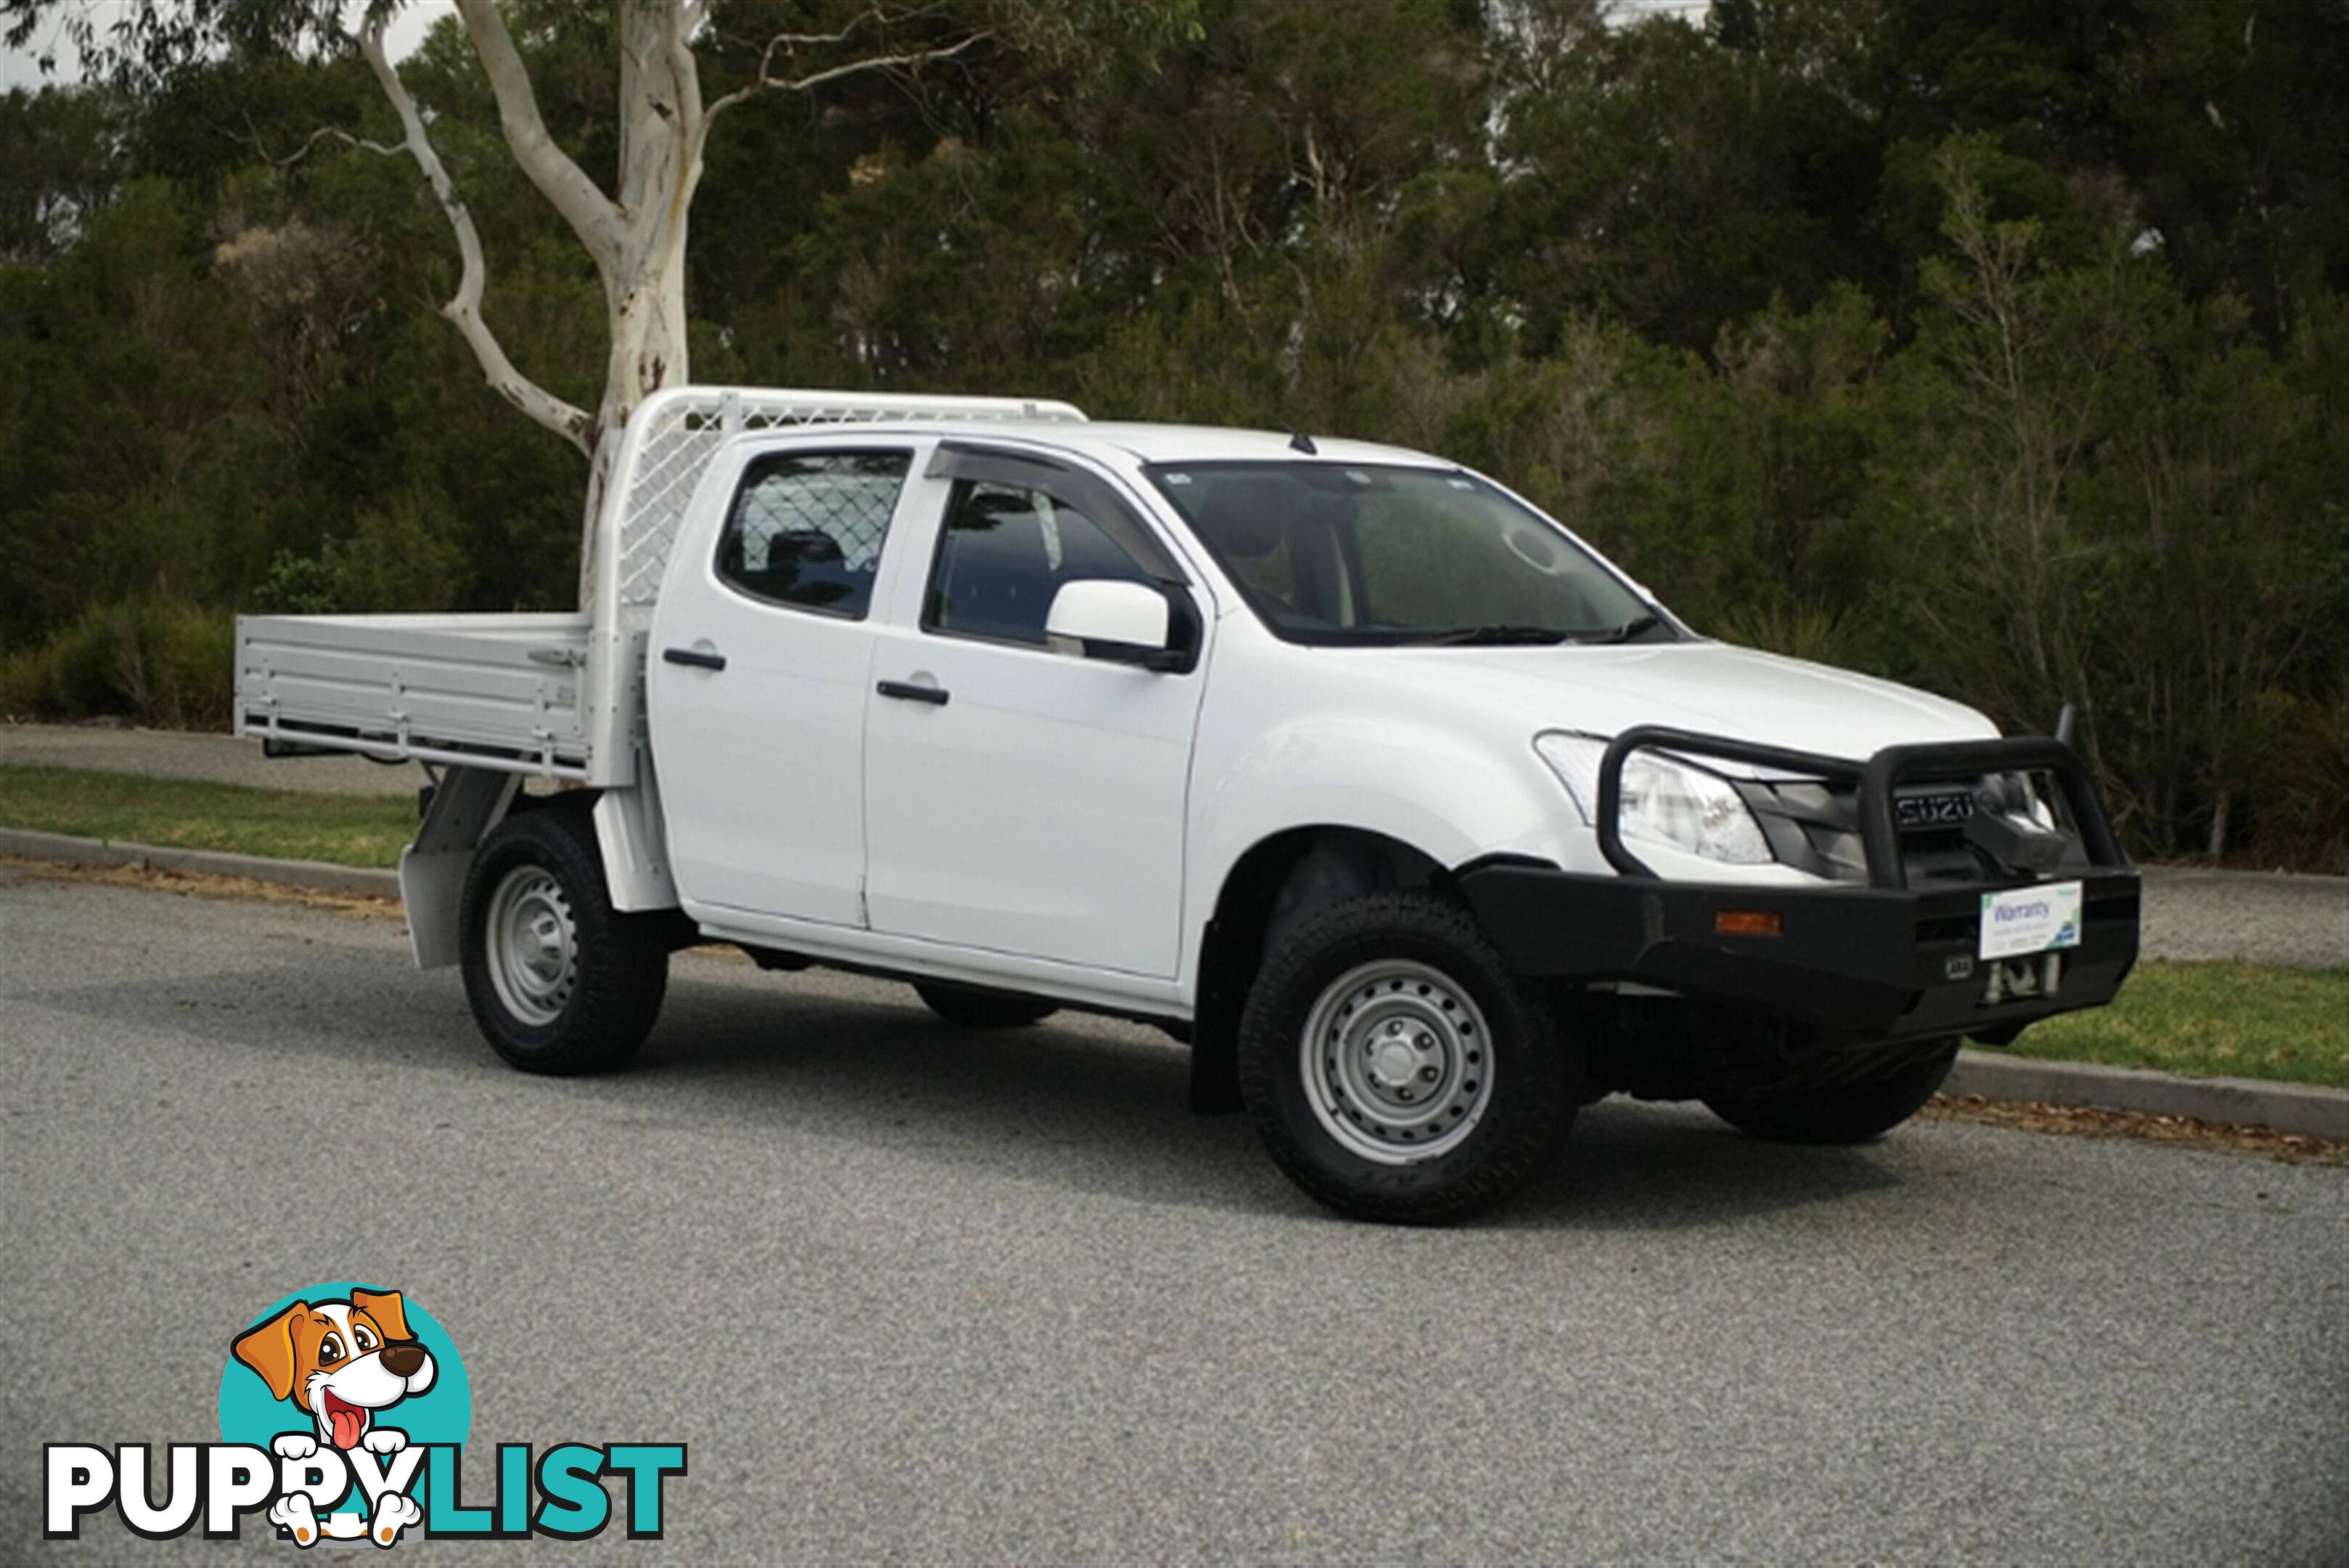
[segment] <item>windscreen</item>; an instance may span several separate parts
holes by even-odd
[[[1526,643],[1671,639],[1678,633],[1639,596],[1557,526],[1485,481],[1456,470],[1308,462],[1155,464],[1147,471],[1278,636],[1306,643]]]

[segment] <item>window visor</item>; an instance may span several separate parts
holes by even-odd
[[[1188,577],[1162,540],[1142,521],[1110,484],[1092,473],[1040,455],[948,441],[940,443],[926,471],[926,477],[977,481],[1043,490],[1082,513],[1127,552],[1143,570],[1169,586],[1187,587]]]

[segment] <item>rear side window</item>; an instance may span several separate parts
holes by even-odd
[[[1085,511],[1045,489],[965,479],[956,482],[925,607],[924,627],[930,630],[1044,647],[1046,618],[1054,595],[1067,582],[1084,579],[1155,582]]]
[[[761,600],[857,619],[866,616],[881,549],[911,462],[906,451],[859,451],[847,452],[779,454],[758,459],[749,467],[730,509],[719,550],[718,572],[730,585]]]

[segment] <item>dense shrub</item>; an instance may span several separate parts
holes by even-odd
[[[19,716],[61,719],[120,716],[150,724],[177,728],[222,728],[230,718],[233,677],[233,617],[218,609],[151,597],[91,609],[37,645],[0,654],[0,709]]]

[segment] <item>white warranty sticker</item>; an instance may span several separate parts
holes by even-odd
[[[2075,881],[1985,894],[1982,896],[1979,956],[1983,959],[1999,959],[2077,946],[2081,938],[2082,883]]]

